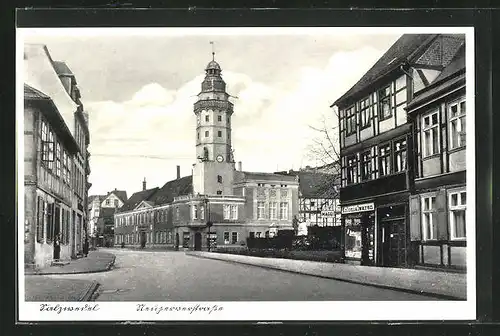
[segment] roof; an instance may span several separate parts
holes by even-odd
[[[59,61],[52,61],[53,65],[56,72],[59,76],[74,76],[74,75],[65,62]]]
[[[38,90],[26,84],[24,84],[24,99],[51,99],[49,96]]]
[[[155,205],[171,203],[174,199],[176,197],[190,194],[192,191],[192,175],[186,176],[179,179],[172,180],[168,182],[162,187],[158,191],[149,201],[154,202]]]
[[[116,195],[122,202],[125,202],[127,199],[127,192],[123,190],[118,190],[116,189],[110,192],[105,196],[103,197],[107,197],[111,194],[112,194]]]
[[[132,210],[139,204],[143,201],[148,199],[149,198],[156,192],[159,190],[158,187],[154,187],[156,188],[149,189],[134,193],[124,204],[119,210],[119,212],[129,211]]]
[[[463,45],[457,52],[453,59],[435,80],[427,87],[417,93],[412,101],[408,104],[407,111],[413,110],[417,107],[446,91],[460,86],[465,84],[465,45]]]
[[[101,201],[107,196],[105,195],[92,195],[88,197],[88,203],[90,203],[95,199],[99,199],[97,200]]]
[[[221,68],[219,64],[214,60],[210,61],[207,65],[205,70],[213,69],[217,70],[221,70]]]
[[[338,191],[337,186],[339,186],[340,182],[338,178],[336,180],[335,175],[315,172],[309,172],[301,171],[298,173],[299,179],[299,190],[302,197],[307,198],[334,198],[338,197]]]
[[[275,173],[252,172],[249,172],[243,171],[244,179],[247,180],[257,180],[274,181],[279,180],[277,181],[291,182],[295,182],[296,180],[295,176],[291,175],[286,175]]]
[[[355,85],[333,103],[332,106],[341,104],[364,93],[364,91],[373,85],[375,81],[388,74],[401,66],[401,64],[413,61],[418,56],[418,52],[430,44],[438,35],[436,34],[403,34],[386,52],[361,78]]]

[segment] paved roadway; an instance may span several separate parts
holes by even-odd
[[[109,272],[73,275],[58,275],[57,278],[96,280],[101,284],[96,301],[289,301],[378,300],[432,300],[432,298],[398,291],[354,284],[310,276],[221,261],[189,256],[182,252],[164,252],[120,250],[110,250],[116,257],[115,268]]]

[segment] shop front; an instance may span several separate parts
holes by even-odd
[[[343,250],[344,254],[344,259],[346,263],[361,265],[374,265],[375,261],[375,207],[374,203],[365,203],[361,204],[342,206],[342,223],[344,234]]]

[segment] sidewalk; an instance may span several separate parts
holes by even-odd
[[[59,266],[52,266],[41,269],[31,270],[25,270],[25,275],[38,275],[61,274],[71,274],[90,273],[106,271],[112,267],[115,261],[115,255],[111,253],[96,251],[90,251],[87,257],[71,260],[68,264]]]
[[[199,257],[226,261],[303,274],[360,284],[433,296],[445,299],[460,300],[466,300],[466,274],[442,272],[429,270],[406,269],[364,266],[358,266],[336,263],[330,263],[296,260],[273,258],[265,258],[248,256],[196,251],[198,252],[186,252],[187,255]]]
[[[91,301],[93,296],[99,285],[96,281],[68,279],[58,279],[42,276],[25,276],[25,301],[39,301],[59,302],[70,301],[74,302],[79,301]]]

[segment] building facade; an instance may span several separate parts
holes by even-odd
[[[55,260],[74,258],[82,255],[86,236],[86,221],[85,206],[88,187],[88,152],[89,136],[87,120],[74,77],[64,63],[53,61],[45,45],[26,45],[24,51],[24,76],[25,84],[24,95],[25,189],[25,263],[27,267],[45,267]],[[62,67],[67,68],[62,75]]]
[[[415,173],[414,191],[410,197],[410,238],[418,265],[440,267],[466,269],[466,246],[467,242],[466,231],[467,196],[466,185],[466,108],[465,89],[465,43],[457,53],[453,60],[431,84],[416,92],[414,98],[407,108],[409,119],[413,126]]]
[[[194,133],[196,138],[195,159],[190,176],[181,177],[179,165],[177,169],[177,179],[168,182],[161,188],[147,189],[144,185],[142,191],[134,194],[115,215],[115,243],[133,244],[140,246],[154,246],[200,250],[207,249],[210,241],[211,246],[245,246],[247,237],[271,235],[280,229],[292,229],[292,218],[298,214],[298,182],[296,177],[270,173],[246,172],[241,170],[241,163],[237,169],[233,154],[231,137],[233,105],[226,90],[226,85],[221,76],[221,69],[218,63],[212,60],[205,69],[206,75],[193,108],[196,119]]]
[[[113,246],[114,242],[114,216],[115,210],[123,206],[125,201],[127,200],[127,195],[126,191],[115,189],[113,191],[109,192],[105,195],[95,195],[89,196],[88,208],[89,228],[89,235],[92,246]]]
[[[451,61],[464,41],[464,35],[406,34],[396,41],[393,45],[356,84],[333,104],[339,110],[339,120],[341,160],[341,184],[340,197],[342,208],[342,223],[344,230],[344,252],[346,261],[355,264],[395,267],[407,267],[416,264],[416,252],[410,238],[410,221],[409,198],[414,186],[415,168],[414,156],[408,154],[414,151],[412,123],[408,121],[406,109],[415,92],[427,86],[440,75],[443,70]]]

